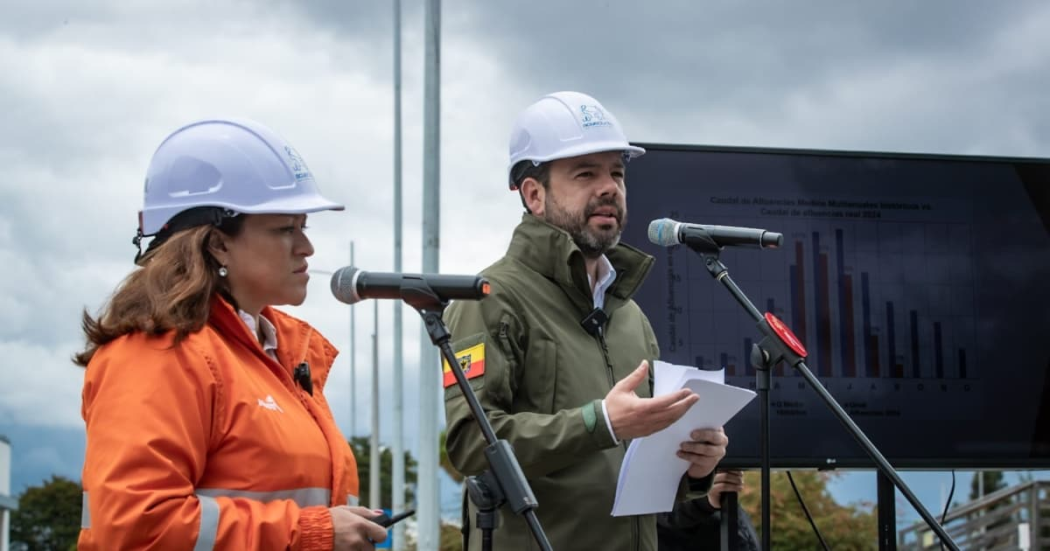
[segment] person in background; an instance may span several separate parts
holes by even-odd
[[[308,324],[273,307],[302,304],[307,294],[308,260],[315,250],[305,233],[307,213],[344,208],[322,197],[305,162],[290,145],[265,126],[251,121],[203,120],[178,129],[159,144],[148,169],[138,235],[137,267],[119,286],[97,317],[83,313],[86,348],[73,359],[85,369],[81,408],[87,431],[82,528],[77,547],[82,550],[150,549],[275,549],[332,550],[369,549],[387,537],[385,529],[368,520],[379,512],[357,507],[358,483],[356,461],[325,400],[324,389],[337,350]],[[143,253],[142,238],[153,237]]]
[[[734,470],[716,472],[711,489],[703,496],[687,496],[687,499],[677,502],[671,512],[657,514],[657,525],[660,551],[704,551],[721,549],[721,498],[724,492],[742,493],[744,486],[743,472]],[[760,549],[756,532],[745,510],[738,505],[737,540],[737,547],[728,551],[756,551]]]

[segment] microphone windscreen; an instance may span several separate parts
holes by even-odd
[[[357,275],[362,271],[352,266],[339,268],[332,276],[331,281],[331,290],[336,299],[347,304],[354,304],[362,300],[358,294],[356,288]]]
[[[680,244],[679,238],[677,230],[678,223],[668,218],[662,218],[651,222],[648,229],[648,237],[651,242],[657,245],[667,247]]]

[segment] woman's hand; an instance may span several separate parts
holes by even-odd
[[[361,507],[338,506],[329,509],[332,519],[334,531],[334,551],[341,551],[373,550],[375,543],[386,541],[387,536],[386,529],[368,520],[382,513],[367,508]]]

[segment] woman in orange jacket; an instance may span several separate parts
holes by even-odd
[[[185,126],[168,137],[155,152],[148,171],[138,237],[137,269],[126,278],[97,318],[83,316],[88,345],[74,360],[86,367],[82,411],[88,434],[83,476],[84,500],[79,549],[369,549],[386,538],[386,530],[370,520],[377,512],[357,506],[358,482],[355,459],[325,400],[323,390],[337,350],[309,325],[271,307],[304,302],[307,288],[307,259],[314,251],[304,232],[307,213],[344,208],[321,197],[311,174],[295,150],[266,127],[250,121],[208,120]],[[153,237],[143,254],[140,240]]]

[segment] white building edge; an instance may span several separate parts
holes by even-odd
[[[9,440],[0,434],[0,551],[10,551],[9,537],[11,512],[17,509],[18,502],[11,494],[11,446]]]

